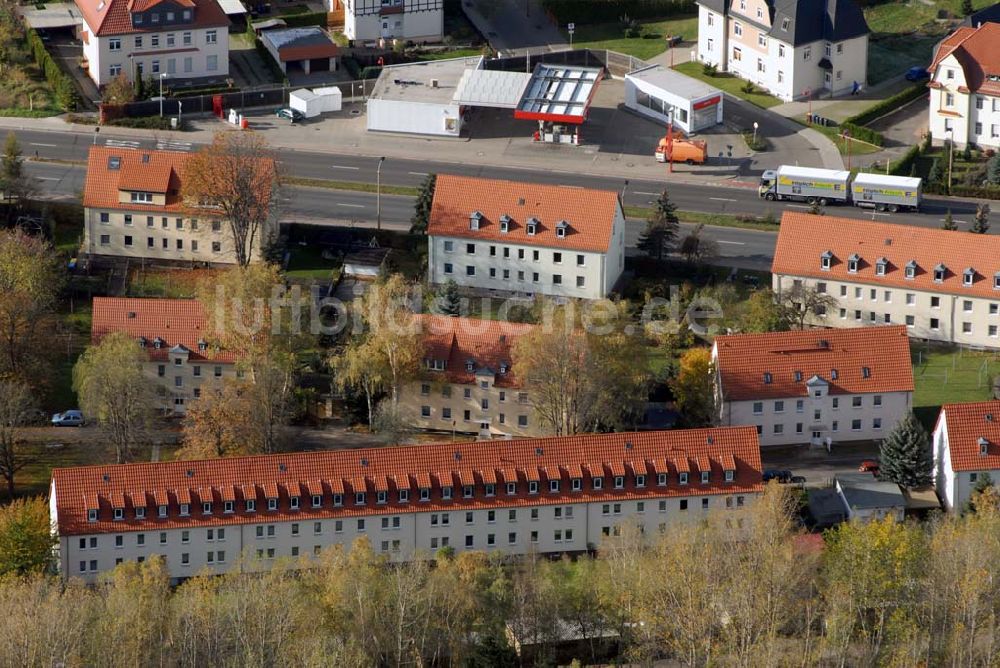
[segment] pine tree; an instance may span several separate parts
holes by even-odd
[[[987,163],[987,179],[990,184],[995,185],[1000,185],[1000,153],[993,155]]]
[[[942,178],[942,172],[939,159],[935,158],[932,163],[928,176],[928,182],[934,184],[940,183]]]
[[[445,283],[443,291],[440,296],[438,309],[441,314],[456,317],[461,316],[461,301],[457,284],[452,278]]]
[[[970,231],[979,234],[986,234],[990,227],[989,217],[990,213],[990,208],[988,204],[984,202],[978,204],[974,217],[974,221]]]
[[[879,476],[881,480],[891,481],[908,488],[929,484],[932,480],[933,460],[929,435],[911,411],[898,423],[889,436],[881,445],[881,458]]]
[[[411,234],[425,234],[428,226],[434,195],[436,183],[436,174],[431,174],[426,176],[421,184],[414,208],[414,213],[411,219]]]
[[[657,199],[654,211],[647,221],[647,225],[645,230],[638,240],[637,247],[651,257],[659,261],[672,250],[677,238],[679,230],[679,219],[676,213],[676,205],[670,200],[667,190],[663,190]]]
[[[963,148],[961,156],[963,161],[968,162],[972,162],[972,148],[971,144],[967,142]]]
[[[942,226],[942,230],[950,231],[954,231],[958,229],[956,223],[954,222],[952,213],[949,207],[946,213]]]
[[[974,6],[972,0],[962,0],[961,9],[963,16],[968,16],[974,13]]]

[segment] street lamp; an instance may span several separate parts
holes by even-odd
[[[182,129],[182,105],[181,101],[178,100],[178,129]]]
[[[161,73],[159,77],[159,90],[160,116],[162,119],[163,115],[163,80],[167,77],[167,73]]]
[[[949,138],[948,172],[947,187],[948,194],[950,195],[952,186],[952,177],[953,163],[954,147],[953,128],[947,128],[945,131]]]
[[[851,138],[851,134],[849,130],[844,130],[842,135],[847,145],[847,168],[849,172],[851,168],[851,151],[852,147]]]
[[[752,143],[755,147],[756,143],[756,139],[757,133],[759,127],[759,123],[756,121],[754,121],[753,126],[753,138]]]
[[[381,179],[380,175],[382,166],[386,158],[384,156],[379,158],[377,169],[377,231],[381,231]]]

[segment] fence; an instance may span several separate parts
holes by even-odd
[[[568,50],[489,59],[485,63],[485,68],[489,70],[516,71],[531,71],[537,63],[558,64],[570,66],[603,67],[614,77],[621,77],[630,72],[648,65],[646,62],[628,55],[608,50],[594,49],[574,49]]]

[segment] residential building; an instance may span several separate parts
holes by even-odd
[[[719,71],[732,73],[755,84],[786,101],[824,94],[837,96],[850,93],[866,82],[869,30],[861,8],[852,0],[698,0],[699,9],[697,58],[701,62],[715,65]]]
[[[617,192],[461,176],[438,174],[428,229],[428,281],[433,284],[442,284],[453,278],[460,286],[486,291],[503,291],[589,299],[601,299],[613,290],[624,269],[624,212]]]
[[[712,351],[717,402],[721,425],[755,425],[762,446],[802,444],[825,445],[847,441],[883,439],[911,409],[914,386],[906,328],[901,326],[875,328],[827,329],[719,336],[715,338]]]
[[[995,485],[1000,482],[1000,401],[992,401],[942,405],[932,437],[935,464],[934,479],[938,495],[947,510],[962,511],[977,486],[987,481]]]
[[[958,145],[972,144],[982,147],[1000,147],[1000,50],[996,46],[1000,37],[1000,23],[988,21],[977,27],[960,27],[937,46],[930,68],[929,128],[933,137],[940,140],[951,139]]]
[[[50,491],[51,522],[58,539],[58,564],[62,575],[92,582],[119,563],[162,555],[174,582],[201,572],[268,569],[277,559],[312,556],[333,545],[347,546],[365,536],[376,551],[398,561],[432,554],[441,547],[518,555],[576,553],[598,548],[605,537],[617,535],[622,524],[638,525],[649,536],[666,529],[672,522],[697,521],[714,512],[731,515],[733,530],[738,530],[741,509],[762,493],[760,450],[753,428],[740,427],[584,435],[536,439],[485,441],[325,451],[204,460],[93,466],[53,470]]]
[[[96,345],[107,335],[117,332],[124,332],[135,339],[138,345],[148,353],[148,360],[145,364],[145,374],[160,399],[159,408],[165,413],[184,414],[191,402],[199,398],[204,386],[209,383],[222,383],[224,379],[238,377],[240,373],[236,366],[237,356],[233,351],[221,350],[210,343],[207,320],[201,302],[191,299],[127,298],[94,297],[92,308],[92,343]]]
[[[343,21],[343,33],[351,40],[366,42],[396,39],[417,42],[440,42],[443,38],[444,0],[329,0],[329,11]]]
[[[424,429],[476,434],[482,437],[512,436],[517,437],[539,436],[543,432],[529,400],[529,396],[513,374],[514,348],[517,338],[535,329],[534,325],[511,323],[503,321],[428,315],[417,316],[424,343],[424,369],[421,378],[405,385],[400,394],[400,405],[409,424]]]
[[[219,208],[188,203],[182,200],[182,180],[189,153],[146,150],[107,146],[94,146],[90,149],[83,196],[84,214],[84,234],[83,251],[89,255],[119,258],[141,258],[147,260],[231,264],[236,262],[232,234]],[[274,234],[269,226],[257,234],[251,257],[257,257]]]
[[[122,73],[132,82],[137,77],[158,80],[161,76],[186,80],[203,78],[223,81],[228,77],[229,33],[230,22],[217,0],[74,0],[81,16],[80,35],[83,46],[83,68],[98,86],[103,86]]]
[[[845,510],[845,517],[849,521],[871,522],[890,517],[899,522],[903,522],[907,508],[907,500],[898,483],[878,480],[872,473],[844,473],[835,475],[834,482],[835,489]]]
[[[906,225],[896,225],[855,219],[787,212],[783,215],[772,267],[773,290],[780,295],[799,285],[830,296],[833,304],[809,315],[811,323],[832,327],[905,324],[911,338],[990,348],[1000,348],[1000,237]]]

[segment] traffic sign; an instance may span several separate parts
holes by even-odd
[[[575,32],[575,23],[570,22],[572,23],[568,23],[567,27],[567,31],[571,34]]]

